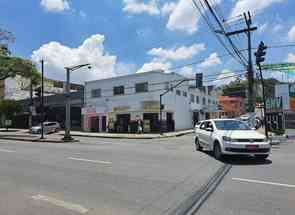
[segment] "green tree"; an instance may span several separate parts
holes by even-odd
[[[37,70],[36,68],[30,60],[28,60],[18,57],[11,56],[11,54],[8,48],[8,43],[13,42],[15,39],[12,33],[4,30],[0,29],[0,80],[4,80],[8,78],[13,78],[18,75],[23,77],[32,79],[33,85],[36,85],[40,80],[40,74]]]
[[[0,103],[0,112],[2,120],[2,125],[5,120],[12,120],[15,114],[21,112],[22,108],[22,106],[17,102],[13,100],[1,100]],[[8,127],[7,128],[8,130]]]

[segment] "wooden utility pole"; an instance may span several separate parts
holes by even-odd
[[[251,32],[257,30],[257,27],[251,27],[252,23],[252,20],[250,12],[248,10],[248,13],[244,13],[245,22],[247,26],[247,28],[231,32],[226,33],[226,36],[230,36],[243,33],[246,33],[248,41],[248,69],[247,67],[248,73],[248,111],[250,112],[254,112],[255,110],[255,104],[254,85],[254,75],[252,59],[252,49],[251,36]]]

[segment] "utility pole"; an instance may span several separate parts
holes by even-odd
[[[42,72],[41,77],[41,138],[39,139],[44,139],[44,61],[42,58],[41,63],[41,74]]]
[[[247,37],[248,47],[248,64],[247,68],[248,72],[248,106],[249,112],[254,112],[255,110],[255,104],[254,85],[254,76],[252,60],[252,48],[251,35],[252,31],[258,30],[257,29],[257,27],[252,27],[252,20],[250,12],[248,10],[248,13],[244,13],[244,17],[247,28],[225,33],[226,36],[230,36],[239,34],[244,33],[246,33]]]
[[[62,140],[65,142],[70,142],[74,141],[70,133],[71,129],[71,95],[70,88],[71,90],[70,78],[70,74],[74,71],[84,67],[88,67],[88,69],[91,69],[91,65],[89,64],[83,64],[79,65],[71,67],[65,67],[66,73],[66,87],[65,91],[66,103],[66,113],[65,128],[65,132],[64,136]]]
[[[70,92],[70,75],[71,69],[69,68],[65,68],[66,70],[66,94],[65,92],[66,98],[66,115],[65,130],[65,134],[63,140],[68,142],[73,141],[73,139],[70,134],[71,126],[71,106],[70,101],[71,103]]]
[[[252,53],[251,34],[251,30],[252,20],[250,12],[248,10],[248,18],[246,13],[244,13],[244,16],[247,27],[248,48],[248,103],[249,111],[251,112],[255,112],[255,103],[254,86],[254,74],[252,60]]]
[[[29,120],[28,125],[30,130],[32,126],[32,118],[33,112],[32,114],[33,107],[32,109],[33,105],[33,89],[32,78],[30,78],[30,97],[29,112]]]

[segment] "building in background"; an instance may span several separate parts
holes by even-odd
[[[218,99],[219,104],[222,110],[220,113],[220,117],[223,118],[233,118],[238,117],[245,113],[245,108],[244,99],[241,97],[224,96],[220,96]]]
[[[13,126],[20,128],[28,128],[29,120],[30,112],[33,116],[33,124],[40,124],[40,113],[37,112],[40,106],[40,102],[38,98],[36,98],[33,91],[33,97],[31,102],[30,95],[30,80],[19,76],[13,78],[8,78],[0,82],[0,100],[5,99],[16,100],[21,104],[23,108],[22,112],[16,115],[13,121]],[[65,98],[64,93],[66,82],[47,79],[45,79],[44,84],[44,98],[45,116],[46,120],[53,121],[58,121],[63,126],[65,119]],[[82,85],[71,83],[71,105],[72,127],[77,129],[81,129],[81,110],[83,106],[84,96],[84,86]],[[33,109],[29,107],[33,101],[32,105]],[[35,89],[39,87],[38,85]]]
[[[162,71],[152,71],[154,72],[141,73],[101,80],[85,82],[85,106],[82,111],[84,123],[83,124],[85,131],[100,132],[136,132],[138,121],[142,121],[144,132],[158,132],[160,129],[160,94],[184,79],[186,78],[176,73],[165,73]],[[162,103],[164,108],[162,112],[162,129],[165,131],[171,131],[192,128],[195,122],[210,117],[210,107],[217,103],[217,99],[213,95],[208,95],[210,90],[199,90],[189,86],[189,82],[185,82],[178,87],[172,90],[163,97]]]
[[[275,97],[273,98],[268,98],[269,102],[268,101],[269,105],[267,105],[267,120],[270,126],[274,129],[295,129],[295,84],[277,84],[275,87]]]

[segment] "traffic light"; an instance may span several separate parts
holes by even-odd
[[[41,99],[41,95],[42,97],[41,92],[41,88],[40,87],[36,89],[35,90],[35,95],[40,101]]]
[[[203,74],[201,73],[196,73],[196,78],[195,76],[196,82],[196,88],[200,88],[199,89],[203,87]]]
[[[256,59],[256,64],[259,65],[261,65],[259,64],[265,61],[265,59],[266,51],[265,51],[267,48],[267,46],[261,41],[258,48],[257,52],[255,53]]]

